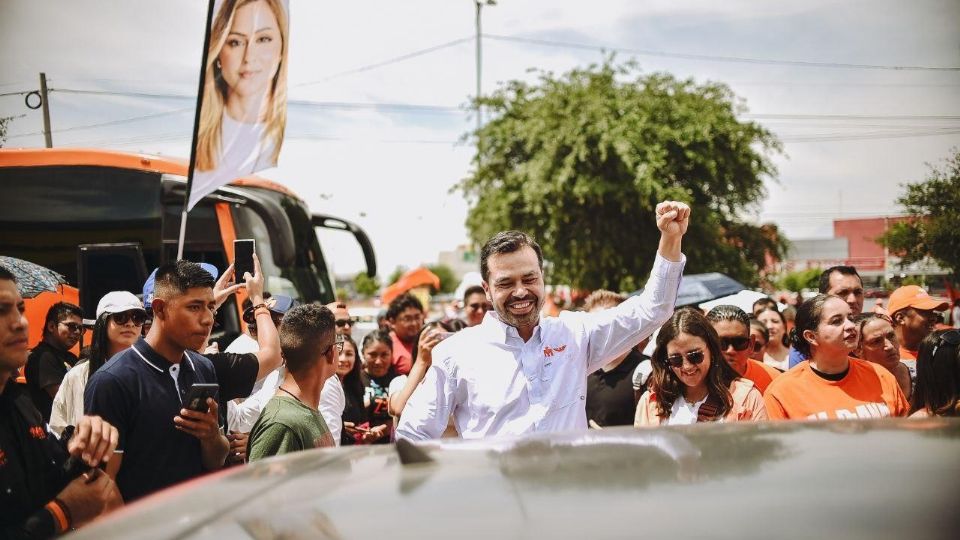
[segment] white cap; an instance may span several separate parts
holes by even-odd
[[[112,291],[103,296],[97,305],[96,316],[98,318],[104,313],[119,313],[131,310],[138,310],[145,311],[142,302],[133,294],[127,291]]]

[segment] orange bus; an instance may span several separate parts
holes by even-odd
[[[4,208],[0,212],[0,254],[20,258],[49,268],[65,276],[67,284],[59,294],[45,293],[28,302],[32,346],[38,343],[47,307],[61,298],[79,303],[87,318],[92,318],[99,297],[113,289],[140,293],[148,271],[175,258],[187,175],[187,162],[163,157],[94,149],[0,149],[0,186]],[[196,262],[210,262],[223,272],[233,258],[233,239],[253,237],[266,279],[265,289],[274,294],[285,294],[304,302],[332,302],[335,295],[334,281],[316,233],[316,227],[341,230],[353,235],[363,251],[369,275],[376,275],[376,259],[366,233],[353,223],[328,215],[312,214],[302,199],[284,186],[258,177],[244,177],[216,191],[195,206],[188,218],[183,258]],[[215,339],[230,340],[241,332],[240,312],[234,298],[218,312]]]

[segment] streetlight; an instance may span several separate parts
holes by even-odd
[[[477,142],[478,162],[479,164],[481,153],[481,143],[480,130],[482,126],[481,105],[479,101],[481,94],[481,77],[482,63],[481,42],[482,38],[481,23],[481,13],[483,5],[492,6],[496,5],[496,0],[474,0],[475,4],[476,46],[476,92]]]

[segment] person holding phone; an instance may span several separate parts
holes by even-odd
[[[207,399],[207,412],[190,411],[184,407],[189,390],[194,383],[214,384],[218,382],[213,364],[197,352],[206,341],[213,326],[215,307],[213,275],[195,263],[182,260],[163,265],[156,271],[154,296],[152,300],[154,322],[147,336],[138,340],[132,347],[116,355],[90,377],[84,395],[85,414],[98,415],[117,427],[122,455],[114,458],[118,462],[117,483],[126,502],[135,500],[164,488],[222,467],[228,452],[229,443],[221,431],[216,399]]]

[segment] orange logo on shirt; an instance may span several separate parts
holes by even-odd
[[[32,426],[29,430],[29,435],[35,439],[42,440],[46,439],[46,435],[43,427],[39,426]]]
[[[562,352],[566,349],[567,345],[560,345],[562,346],[552,348],[548,346],[544,348],[544,357],[552,357],[556,353]]]

